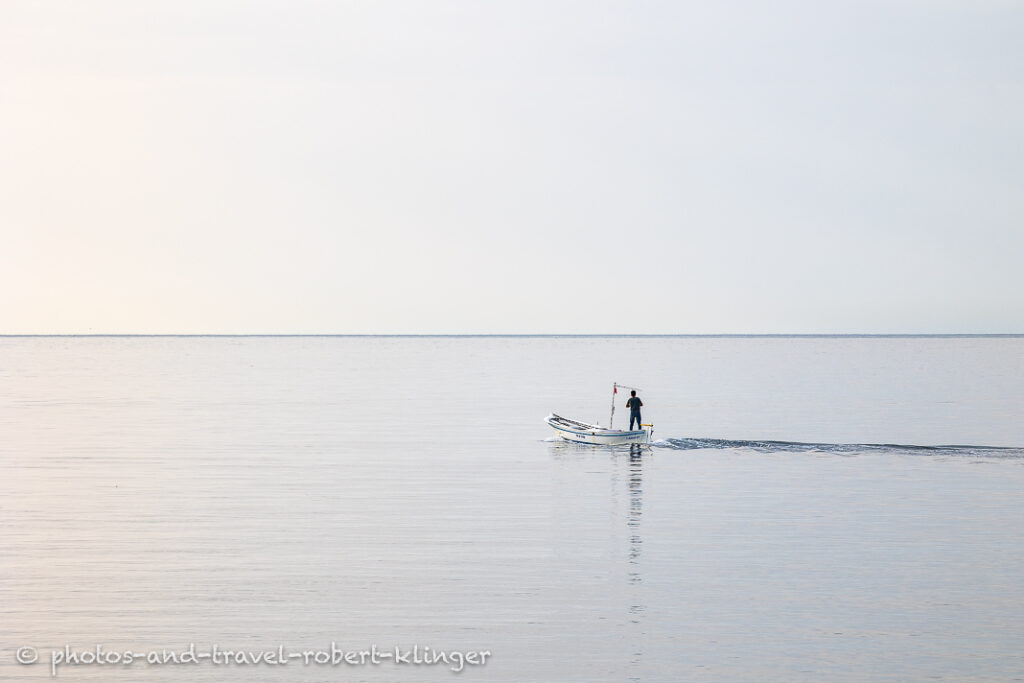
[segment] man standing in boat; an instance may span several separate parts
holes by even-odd
[[[638,428],[641,428],[641,414],[640,409],[643,404],[641,400],[636,395],[636,390],[631,390],[631,398],[627,400],[626,407],[630,409],[630,430],[633,430],[634,419]]]

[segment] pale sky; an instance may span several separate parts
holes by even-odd
[[[64,2],[0,0],[0,333],[1024,333],[1024,2],[930,0],[766,2],[521,1],[311,2],[79,0]]]

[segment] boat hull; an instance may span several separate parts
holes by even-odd
[[[570,442],[597,445],[614,445],[646,443],[650,440],[650,429],[634,430],[616,430],[604,429],[597,425],[591,425],[571,420],[555,415],[550,415],[545,421],[560,439]]]

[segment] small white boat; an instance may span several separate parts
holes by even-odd
[[[611,413],[609,421],[609,428],[604,428],[600,426],[569,419],[552,413],[544,421],[554,430],[556,435],[563,440],[579,443],[601,445],[613,445],[647,443],[651,440],[653,429],[653,424],[640,424],[641,430],[618,430],[611,428],[614,417],[614,400],[618,388],[632,389],[623,385],[613,384],[613,392]]]
[[[579,443],[601,445],[614,445],[640,443],[646,443],[650,440],[651,430],[650,426],[646,426],[641,430],[622,430],[606,429],[599,426],[580,422],[559,416],[551,413],[545,420],[554,430],[557,436],[564,440]]]

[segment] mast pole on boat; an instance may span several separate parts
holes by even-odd
[[[611,404],[611,409],[609,421],[609,430],[614,429],[613,424],[613,420],[615,408],[614,402],[618,387],[617,383],[613,383],[613,392]]]

